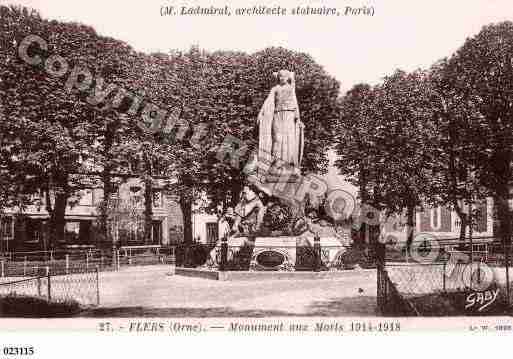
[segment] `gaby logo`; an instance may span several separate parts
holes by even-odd
[[[486,290],[483,292],[474,292],[469,294],[466,298],[466,302],[465,309],[473,309],[477,308],[477,311],[480,312],[495,302],[497,298],[499,292],[499,288],[490,290]]]

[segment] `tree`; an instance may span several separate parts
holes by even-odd
[[[16,43],[11,25],[17,21],[19,26],[25,26],[30,28],[31,22],[36,22],[41,20],[38,12],[24,8],[0,6],[0,67],[2,74],[0,81],[0,210],[7,208],[21,208],[30,203],[30,196],[38,191],[38,181],[33,175],[38,165],[27,163],[25,155],[20,149],[23,144],[23,138],[13,136],[8,125],[13,119],[9,111],[11,107],[8,100],[13,99],[8,97],[10,75],[13,75],[13,70],[17,66],[12,64],[16,59],[16,55],[13,50]]]
[[[94,107],[101,104],[90,100],[91,93],[67,81],[78,68],[86,69],[98,75],[95,80],[102,76],[113,79],[121,77],[123,69],[116,60],[120,55],[132,51],[125,45],[110,39],[100,38],[92,28],[78,24],[44,20],[36,13],[23,8],[1,7],[2,23],[2,44],[10,44],[3,50],[1,95],[5,99],[4,108],[5,120],[1,124],[6,153],[4,157],[11,161],[9,169],[22,168],[24,173],[36,179],[32,192],[41,191],[44,195],[46,208],[50,216],[51,237],[54,243],[63,241],[65,209],[79,189],[96,185],[97,178],[89,175],[99,157],[99,143],[104,137],[106,122],[119,119],[108,106]],[[35,66],[27,63],[18,56],[18,45],[29,35],[39,35],[48,44],[47,48],[35,45],[29,47],[28,52],[32,55],[38,54],[42,59],[41,63]],[[45,60],[51,55],[60,55],[69,66],[69,72],[63,77],[50,74],[66,69],[56,63],[45,68]],[[77,82],[86,81],[87,76],[82,73],[76,77]]]
[[[369,152],[369,138],[362,135],[369,133],[375,119],[371,110],[375,94],[372,88],[367,84],[357,84],[345,94],[345,95],[340,101],[340,120],[337,124],[336,132],[337,136],[335,140],[335,148],[338,158],[335,164],[343,175],[359,188],[359,197],[362,207],[366,205],[372,205],[370,194],[370,186],[372,185],[371,164],[367,161]],[[366,227],[364,223],[359,227],[360,235],[360,242],[365,243]]]
[[[153,181],[156,176],[167,179],[166,193],[178,196],[183,216],[185,242],[192,243],[192,210],[194,199],[191,195],[194,185],[188,178],[195,178],[197,174],[197,164],[201,151],[197,151],[187,142],[192,128],[188,125],[181,127],[186,121],[185,117],[195,92],[195,79],[199,73],[192,73],[195,69],[191,66],[188,57],[178,52],[172,52],[168,54],[155,53],[144,57],[139,73],[137,84],[148,100],[147,105],[152,106],[154,114],[144,116],[144,123],[134,128],[133,141],[127,143],[125,147],[126,154],[141,164],[137,167],[144,183],[145,193],[145,237],[148,242],[151,236],[153,195]],[[181,125],[172,122],[176,121],[183,121]]]
[[[130,111],[133,101],[128,98],[120,100],[116,97],[123,91],[132,91],[140,75],[135,71],[141,68],[141,56],[124,43],[115,39],[99,37],[95,39],[96,45],[95,61],[89,63],[89,67],[95,75],[89,94],[97,94],[101,88],[107,95],[97,96],[97,100],[89,104],[91,113],[97,126],[91,129],[95,138],[95,145],[91,153],[90,174],[98,174],[101,180],[105,205],[116,190],[116,185],[129,176],[133,175],[130,164],[126,157],[125,146],[132,137],[134,123],[137,119],[137,114]],[[106,206],[99,206],[99,216],[100,242],[107,244],[112,244],[107,223],[108,214]]]
[[[218,51],[211,53],[193,47],[187,52],[174,51],[168,54],[153,54],[152,66],[147,66],[145,76],[151,97],[159,107],[183,121],[182,125],[176,125],[165,139],[156,139],[164,144],[170,140],[170,148],[161,147],[158,153],[164,152],[169,160],[160,161],[161,174],[177,177],[172,189],[181,196],[179,201],[184,217],[184,236],[187,242],[192,240],[192,210],[202,193],[206,191],[214,208],[221,204],[225,207],[237,204],[244,177],[242,172],[243,162],[238,169],[229,163],[216,160],[217,153],[226,136],[231,135],[241,140],[251,149],[257,146],[256,125],[256,116],[272,85],[272,72],[284,67],[294,70],[298,78],[298,94],[303,120],[306,124],[307,155],[304,164],[307,171],[324,170],[327,164],[326,151],[332,137],[332,122],[336,112],[336,99],[338,95],[338,82],[331,77],[307,55],[294,53],[284,49],[269,49],[253,55],[237,52]]]
[[[469,159],[475,176],[481,185],[485,187],[494,198],[498,212],[499,226],[499,236],[505,244],[510,245],[512,228],[512,213],[509,203],[512,177],[513,123],[513,22],[504,22],[485,26],[475,37],[467,39],[463,45],[448,61],[445,71],[445,79],[454,89],[460,97],[462,102],[475,107],[479,114],[471,117],[459,136],[465,138],[473,153],[473,157]]]
[[[207,191],[214,204],[236,205],[244,177],[239,169],[214,159],[225,136],[232,135],[256,148],[256,116],[272,84],[272,72],[285,67],[297,73],[297,92],[306,129],[306,148],[303,166],[306,172],[326,170],[327,161],[325,153],[331,142],[339,85],[310,56],[280,48],[271,48],[252,55],[238,52],[207,52],[194,47],[187,52],[145,55],[136,53],[123,42],[100,36],[91,28],[77,23],[65,23],[43,19],[37,13],[25,8],[1,7],[2,21],[2,53],[2,78],[1,95],[5,100],[4,117],[1,123],[4,143],[2,157],[8,165],[3,167],[19,186],[23,183],[29,193],[43,191],[50,219],[51,237],[57,241],[63,240],[65,208],[80,189],[102,182],[106,202],[114,190],[114,179],[134,175],[141,176],[145,184],[146,240],[151,234],[153,175],[176,179],[172,190],[179,195],[184,219],[186,241],[192,241],[191,215],[194,204],[202,192]],[[171,113],[187,124],[156,133],[142,128],[138,116],[151,123],[156,117],[141,110],[146,105],[155,105],[155,111]],[[48,43],[47,48],[36,45],[29,47],[29,53],[40,55],[43,61],[37,66],[27,64],[17,55],[17,47],[27,35],[38,35]],[[62,55],[69,67],[65,77],[50,76],[44,62],[51,55]],[[115,104],[119,87],[140,95],[145,101],[136,112],[131,111],[129,99]],[[89,86],[75,88],[66,80],[78,66],[92,73]],[[100,213],[101,231],[108,237],[106,206]],[[54,62],[50,68],[55,72],[64,69]],[[26,178],[31,178],[33,187],[27,187]],[[142,164],[133,168],[134,161]]]
[[[476,150],[474,146],[474,139],[465,135],[466,131],[471,128],[473,119],[479,118],[480,114],[474,103],[465,100],[461,94],[457,91],[447,67],[447,60],[443,59],[432,66],[430,73],[433,96],[433,102],[436,107],[433,114],[438,138],[437,160],[432,176],[432,183],[434,194],[432,204],[446,206],[453,209],[460,219],[460,243],[464,244],[468,227],[470,233],[475,216],[470,208],[476,203],[486,199],[486,192],[475,175],[474,161]]]
[[[421,70],[410,73],[397,71],[392,75],[385,78],[383,83],[371,89],[365,85],[359,85],[348,92],[342,101],[342,113],[339,124],[340,129],[336,147],[340,157],[336,164],[342,173],[363,190],[361,196],[376,210],[385,212],[386,217],[395,214],[401,214],[406,210],[408,233],[408,246],[412,243],[415,224],[415,209],[431,198],[433,194],[430,184],[430,175],[436,161],[437,138],[433,118],[433,107],[427,74]]]

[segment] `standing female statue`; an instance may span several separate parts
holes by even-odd
[[[299,109],[295,91],[295,84],[294,73],[286,70],[281,70],[274,75],[278,77],[279,84],[272,88],[262,107],[258,116],[259,134],[259,147],[258,160],[272,166],[276,169],[286,166],[292,166],[294,172],[299,173],[299,169],[303,154],[303,149],[304,143],[303,138],[304,126],[300,120]]]

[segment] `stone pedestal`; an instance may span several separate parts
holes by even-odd
[[[260,271],[291,271],[300,270],[304,271],[313,270],[314,260],[314,235],[308,232],[300,236],[280,236],[258,237],[254,238],[248,237],[229,237],[228,242],[227,270]],[[347,251],[347,246],[336,237],[320,237],[321,255],[321,266],[324,270],[333,268],[337,268],[341,266],[341,256]],[[220,242],[211,253],[213,267],[217,267],[217,265],[220,261]]]
[[[274,270],[291,271],[295,270],[296,260],[297,237],[289,237],[282,236],[278,237],[257,237],[255,240],[249,270]]]

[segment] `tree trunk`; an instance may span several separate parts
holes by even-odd
[[[69,197],[68,176],[64,175],[60,180],[60,190],[55,192],[53,207],[52,205],[50,195],[50,188],[46,188],[46,209],[49,214],[49,236],[47,244],[48,249],[54,249],[60,243],[65,242],[65,214],[67,203]]]
[[[189,198],[185,197],[180,197],[179,201],[183,217],[183,225],[184,244],[188,245],[192,244],[193,240],[192,217],[192,202]]]
[[[193,240],[192,215],[192,200],[187,196],[181,196],[179,201],[183,217],[184,253],[184,258],[183,265],[186,267],[194,267],[194,262],[192,258],[191,247]]]
[[[363,209],[368,202],[369,194],[367,190],[367,184],[365,178],[363,167],[364,166],[360,165],[359,178],[359,188],[360,194],[361,206]],[[366,235],[369,233],[371,229],[367,230],[367,225],[364,221],[360,220],[359,239],[359,244],[363,249],[367,241]],[[376,191],[375,194],[376,196]]]
[[[111,124],[106,124],[105,139],[103,154],[105,162],[103,168],[102,176],[103,188],[103,196],[104,206],[99,216],[100,224],[100,241],[102,241],[104,245],[108,246],[110,245],[115,246],[115,238],[111,238],[110,229],[108,225],[108,209],[107,204],[113,192],[112,178],[111,173],[112,167],[110,161],[110,152],[114,143],[115,125]]]
[[[153,157],[150,152],[154,149],[145,149],[143,153],[144,157],[144,166],[145,172],[144,181],[144,204],[145,208],[144,213],[144,242],[147,246],[152,243],[152,235],[153,207],[153,167],[152,161]]]
[[[152,244],[152,232],[153,224],[152,226],[153,216],[153,186],[151,174],[148,174],[145,178],[144,203],[145,201],[144,219],[145,223],[144,228],[144,241],[146,245]]]
[[[509,189],[507,185],[503,185],[498,188],[497,195],[495,199],[496,203],[498,219],[499,223],[499,236],[503,244],[507,245],[511,244],[512,226],[512,219],[511,210],[509,204]]]
[[[409,255],[414,236],[415,228],[415,207],[411,201],[407,206],[407,241],[406,243],[407,255]]]
[[[99,243],[104,245],[113,244],[110,240],[110,235],[108,223],[108,202],[113,192],[112,179],[109,168],[105,167],[102,174],[103,190],[103,207],[99,215],[100,229],[99,227],[100,234]]]
[[[67,202],[69,196],[67,192],[63,192],[55,194],[55,201],[52,212],[50,216],[50,223],[52,236],[49,240],[49,245],[50,249],[54,249],[59,243],[63,243],[65,240],[65,213]]]
[[[463,250],[465,244],[466,234],[466,230],[469,224],[467,214],[464,213],[459,205],[460,204],[455,203],[454,208],[460,220],[459,246],[460,250]]]

